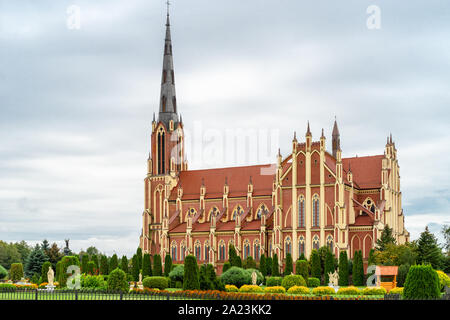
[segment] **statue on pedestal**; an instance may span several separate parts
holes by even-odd
[[[253,271],[251,276],[252,280],[252,285],[257,285],[257,275],[255,271]]]

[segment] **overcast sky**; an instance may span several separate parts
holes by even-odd
[[[188,151],[197,142],[212,149],[207,130],[224,136],[227,129],[257,132],[262,138],[275,137],[284,156],[290,152],[293,131],[302,142],[309,119],[313,138],[318,139],[323,127],[330,143],[334,116],[338,119],[344,157],[382,154],[387,135],[392,132],[398,151],[406,226],[415,240],[427,224],[437,236],[443,224],[449,224],[450,176],[448,167],[450,163],[450,7],[447,0],[435,1],[373,1],[226,0],[177,0],[170,6],[178,109],[184,118]],[[132,255],[138,245],[143,207],[143,183],[150,143],[152,113],[158,112],[166,9],[164,0],[74,0],[70,1],[0,0],[0,240],[40,242],[45,238],[62,246],[65,238],[70,238],[71,248],[76,251],[95,244],[102,252]],[[275,162],[276,150],[269,150],[269,157],[238,157],[229,160],[222,155],[235,149],[229,142],[222,150],[203,153],[188,152],[189,169]],[[369,29],[367,8],[376,4],[380,10],[381,29]],[[73,8],[80,10],[79,29],[75,18]]]

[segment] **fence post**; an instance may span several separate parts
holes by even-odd
[[[75,300],[78,300],[78,290],[75,289]]]
[[[120,294],[120,300],[124,299],[123,298],[123,292],[121,289]]]
[[[167,295],[167,300],[170,300],[170,296],[168,292]]]
[[[36,288],[35,293],[35,300],[38,300],[38,291]]]

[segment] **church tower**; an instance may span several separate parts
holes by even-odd
[[[177,102],[175,88],[175,82],[170,24],[169,9],[167,13],[166,28],[164,48],[159,107],[158,118],[156,122],[154,114],[152,125],[151,150],[148,167],[150,175],[159,175],[174,174],[180,171],[186,170],[186,165],[184,154],[184,134],[182,121],[177,109]]]

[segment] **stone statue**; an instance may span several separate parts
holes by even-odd
[[[251,276],[252,280],[252,285],[256,285],[257,283],[257,275],[255,271],[253,271]]]
[[[48,284],[49,286],[53,286],[54,284],[54,272],[52,268],[50,267],[47,274],[48,280]]]
[[[327,284],[331,287],[337,287],[338,285],[339,274],[336,270],[334,273],[329,272],[328,274],[329,278],[329,284]]]
[[[139,279],[138,283],[141,284],[142,282],[142,273],[139,273]]]

